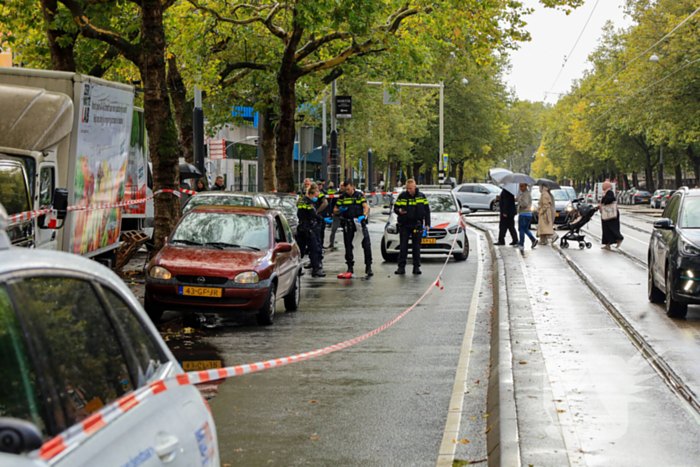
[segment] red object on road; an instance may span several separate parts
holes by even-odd
[[[346,272],[348,273],[344,273],[338,274],[337,278],[340,279],[352,279],[353,277],[353,273]]]

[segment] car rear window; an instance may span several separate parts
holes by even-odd
[[[252,197],[246,196],[238,196],[234,195],[226,196],[208,196],[193,196],[185,206],[183,209],[183,213],[188,212],[198,206],[209,205],[240,206],[254,207],[254,201]]]
[[[215,248],[241,248],[268,249],[270,240],[270,223],[267,217],[263,216],[231,213],[219,213],[199,212],[195,211],[184,217],[173,234],[170,243],[194,246],[200,245]]]

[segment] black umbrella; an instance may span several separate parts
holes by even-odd
[[[499,183],[503,185],[515,183],[518,184],[523,183],[529,185],[535,184],[535,180],[531,177],[525,174],[517,173],[511,173],[500,179]]]
[[[541,178],[536,180],[535,184],[538,185],[543,185],[547,187],[551,190],[556,190],[561,189],[561,186],[557,183],[547,179]]]
[[[194,178],[198,178],[202,177],[202,173],[193,165],[188,163],[179,163],[180,177],[181,180]]]

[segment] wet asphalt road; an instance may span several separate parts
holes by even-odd
[[[435,465],[442,439],[477,270],[477,254],[473,250],[468,261],[459,263],[451,259],[441,282],[444,290],[434,290],[417,308],[391,328],[352,348],[312,360],[237,378],[201,389],[213,397],[209,401],[216,422],[222,465]],[[370,226],[375,276],[369,279],[338,280],[337,273],[345,272],[344,249],[327,254],[324,263],[327,277],[322,279],[302,278],[302,300],[299,312],[285,314],[282,301],[278,302],[278,314],[272,327],[260,327],[230,319],[210,320],[207,327],[194,325],[191,317],[184,322],[197,328],[168,341],[178,359],[188,360],[186,369],[198,369],[212,361],[227,366],[286,356],[331,345],[364,334],[391,320],[413,304],[434,281],[444,263],[444,258],[423,259],[423,276],[394,276],[395,264],[383,263],[379,249],[385,219],[376,216]],[[485,389],[482,400],[474,401],[467,408],[474,411],[474,419],[485,412]],[[178,330],[178,323],[161,325],[164,332]],[[476,248],[474,233],[469,231],[472,249]],[[365,270],[360,256],[355,270]]]

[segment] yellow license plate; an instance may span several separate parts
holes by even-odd
[[[425,238],[421,240],[422,245],[423,244],[436,244],[436,239]]]
[[[219,360],[215,361],[183,361],[182,364],[183,370],[188,371],[199,371],[204,370],[217,369],[222,368],[222,362]]]
[[[208,297],[222,297],[222,289],[218,288],[192,287],[183,286],[179,288],[179,295],[189,296]]]

